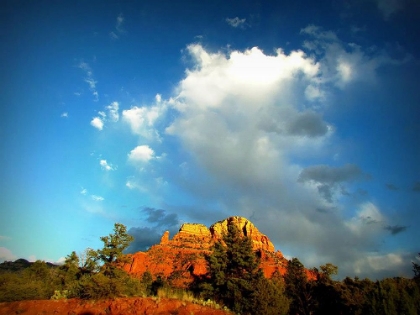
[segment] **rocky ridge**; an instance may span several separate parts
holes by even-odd
[[[262,234],[252,222],[245,218],[236,216],[214,223],[209,229],[204,224],[188,223],[184,223],[171,240],[168,231],[164,233],[159,244],[153,245],[150,249],[145,252],[138,252],[131,255],[131,262],[127,264],[123,267],[127,272],[136,277],[141,278],[144,273],[148,271],[152,274],[155,279],[158,276],[168,280],[172,285],[180,287],[185,287],[193,281],[194,277],[204,275],[208,272],[206,264],[205,256],[211,253],[211,247],[218,241],[222,239],[222,235],[226,232],[229,225],[236,225],[243,235],[251,238],[254,251],[258,254],[261,259],[260,265],[266,277],[270,278],[276,273],[282,275],[286,272],[287,261],[279,250],[275,252],[273,244],[266,235]]]

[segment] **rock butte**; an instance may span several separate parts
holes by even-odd
[[[139,252],[130,255],[131,262],[123,266],[124,270],[136,277],[140,278],[147,270],[152,274],[153,278],[160,276],[166,279],[173,285],[179,287],[186,287],[193,281],[195,277],[205,275],[208,271],[205,256],[211,253],[211,247],[218,241],[222,239],[222,235],[226,232],[229,225],[236,225],[243,235],[251,238],[252,244],[254,250],[260,258],[260,265],[266,277],[271,278],[276,272],[283,276],[286,271],[287,261],[280,251],[275,251],[274,246],[267,236],[261,233],[252,222],[245,218],[237,216],[233,216],[221,221],[217,222],[208,228],[202,224],[190,223],[184,223],[171,240],[168,231],[164,233],[159,244],[154,245],[145,252]]]

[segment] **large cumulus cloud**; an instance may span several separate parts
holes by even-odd
[[[159,141],[148,144],[152,147],[176,139],[177,155],[171,151],[159,169],[154,169],[156,178],[163,178],[169,186],[175,187],[184,194],[194,196],[189,204],[179,205],[170,202],[176,198],[166,190],[156,191],[168,201],[166,207],[187,220],[199,219],[208,224],[231,215],[241,215],[249,218],[287,254],[302,258],[303,262],[313,266],[331,262],[340,266],[343,275],[377,272],[385,275],[388,270],[380,261],[392,256],[373,254],[381,237],[389,229],[386,217],[375,202],[366,200],[361,203],[342,203],[340,198],[333,198],[341,191],[340,197],[345,196],[346,187],[368,178],[361,168],[349,161],[335,167],[319,164],[319,160],[332,162],[336,153],[333,146],[335,126],[324,118],[330,93],[335,89],[343,89],[349,84],[358,80],[373,80],[376,70],[386,59],[381,55],[371,56],[357,46],[343,44],[333,32],[326,32],[312,26],[301,32],[312,37],[304,44],[310,55],[299,49],[287,53],[280,48],[269,54],[256,47],[242,51],[210,51],[198,43],[187,46],[186,53],[192,58],[192,64],[170,98],[158,102],[150,108],[134,108],[123,113],[133,132],[150,141],[153,135],[159,135]],[[167,125],[160,130],[155,130],[153,122],[170,112],[171,116]],[[402,253],[392,253],[393,267],[400,266]],[[168,165],[177,163],[177,172],[168,172]]]

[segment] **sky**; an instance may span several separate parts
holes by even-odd
[[[243,216],[252,221],[287,258],[298,257],[309,269],[330,262],[338,266],[340,278],[345,276],[376,279],[398,276],[412,277],[412,263],[419,252],[420,194],[420,107],[420,41],[420,4],[419,0],[257,1],[8,1],[1,7],[0,92],[0,261],[20,259],[59,262],[73,250],[81,254],[87,248],[101,248],[100,236],[108,235],[116,222],[124,224],[135,238],[128,252],[143,250],[158,242],[165,229],[173,236],[184,222],[210,225],[231,216]]]

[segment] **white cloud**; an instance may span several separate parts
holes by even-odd
[[[128,110],[124,110],[122,114],[124,121],[129,124],[130,128],[133,133],[141,136],[146,139],[150,140],[155,139],[160,140],[160,135],[155,125],[158,120],[165,112],[167,107],[166,103],[161,103],[161,96],[156,94],[156,100],[157,104],[153,106],[149,107],[139,107],[135,106]]]
[[[246,26],[246,20],[245,18],[241,19],[238,17],[234,17],[236,18],[226,18],[226,22],[231,26],[235,28],[245,28]]]
[[[340,40],[334,32],[324,30],[320,27],[313,25],[309,25],[301,30],[301,33],[311,38],[304,42],[304,47],[308,50],[315,53],[319,57],[320,61],[322,75],[320,78],[321,83],[326,83],[333,84],[337,87],[343,89],[352,82],[365,82],[372,83],[376,81],[376,73],[378,68],[387,64],[400,64],[408,61],[408,56],[401,60],[395,60],[389,57],[385,51],[376,49],[371,47],[369,52],[363,50],[362,47],[354,43],[346,43]],[[318,95],[320,91],[308,90],[308,96],[314,95],[313,92]]]
[[[125,185],[128,189],[133,190],[137,190],[143,193],[147,193],[148,191],[147,187],[144,185],[143,185],[133,177],[129,178],[128,178]]]
[[[9,261],[13,261],[17,259],[16,255],[13,254],[8,248],[4,247],[0,247],[0,262]]]
[[[154,158],[155,158],[154,153],[154,151],[147,145],[140,145],[142,146],[138,146],[129,152],[128,157],[129,161],[134,162],[147,162]]]
[[[117,169],[113,166],[114,165],[108,163],[105,159],[101,159],[100,161],[100,165],[103,170],[108,171],[112,171]]]
[[[283,155],[291,149],[299,147],[307,149],[318,146],[317,141],[310,141],[302,135],[291,135],[288,131],[289,122],[300,117],[299,109],[305,102],[309,108],[312,104],[302,93],[308,85],[317,80],[319,66],[312,58],[307,56],[301,51],[293,51],[288,55],[279,49],[274,56],[266,55],[256,47],[243,52],[233,51],[227,56],[222,53],[209,53],[200,45],[189,45],[188,51],[196,61],[196,67],[188,71],[185,79],[180,82],[174,106],[181,114],[165,131],[169,134],[178,136],[188,151],[212,174],[227,179],[250,182],[261,177],[271,178],[278,176],[272,171],[282,166]],[[318,138],[322,141],[327,134],[325,133]],[[319,124],[323,123],[321,118]]]
[[[92,200],[97,201],[102,201],[105,199],[101,196],[95,195],[91,195]]]
[[[404,272],[406,268],[404,268],[407,263],[408,258],[409,254],[393,253],[380,254],[376,253],[368,253],[368,254],[356,260],[354,264],[353,263],[354,273],[357,275],[364,274],[362,275],[371,274],[379,275],[379,279],[381,274],[394,273],[394,277],[395,276],[406,276],[405,272]],[[396,275],[395,273],[397,269],[398,270]]]
[[[88,191],[86,190],[88,189],[82,188],[82,191],[81,189],[80,194],[85,195],[86,195]]]
[[[63,112],[60,116],[60,117],[67,118],[68,118],[68,113],[67,112]]]
[[[102,130],[104,125],[104,124],[103,120],[99,117],[94,117],[91,121],[90,123],[91,125],[99,130]]]
[[[345,223],[356,235],[361,236],[366,236],[369,234],[373,234],[383,230],[383,227],[385,219],[378,207],[371,202],[367,202],[362,204],[354,217],[349,221]]]
[[[105,111],[106,109],[107,113],[104,111],[98,111],[98,116],[93,118],[91,122],[90,123],[91,125],[99,130],[102,130],[105,124],[105,123],[110,121],[115,123],[119,121],[119,103],[115,101],[110,104],[111,105],[105,106]]]

